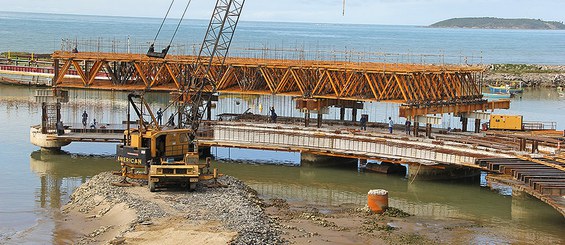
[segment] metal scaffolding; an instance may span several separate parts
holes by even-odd
[[[404,104],[400,111],[402,117],[447,113],[460,113],[479,110],[503,109],[509,107],[509,102],[488,102],[482,98],[480,78],[484,68],[477,66],[408,64],[396,63],[382,63],[306,60],[289,60],[246,58],[227,58],[223,63],[221,59],[214,61],[208,75],[219,92],[243,94],[270,94],[292,96],[310,99],[331,99],[357,101],[378,101]],[[58,51],[53,54],[55,70],[54,86],[68,88],[82,88],[116,90],[169,91],[180,91],[184,82],[192,75],[198,60],[195,56],[170,56],[165,59],[153,59],[140,54],[98,53],[77,53]],[[213,87],[209,86],[205,90],[212,91]],[[74,73],[79,76],[65,76]]]

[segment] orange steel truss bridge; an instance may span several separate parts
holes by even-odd
[[[305,108],[315,110],[323,106],[333,106],[347,102],[364,101],[373,101],[401,103],[400,117],[410,117],[449,113],[453,114],[500,109],[509,109],[510,102],[505,100],[490,102],[482,98],[480,79],[483,69],[479,67],[448,65],[429,65],[377,63],[361,63],[338,61],[283,60],[271,59],[242,58],[226,58],[225,64],[218,62],[213,64],[208,76],[215,83],[217,92],[243,94],[272,94],[298,97],[305,102]],[[141,54],[107,53],[76,53],[57,51],[53,55],[55,73],[52,86],[62,88],[81,88],[132,91],[183,91],[190,80],[197,61],[195,56],[176,56],[170,55],[164,59],[151,58]]]

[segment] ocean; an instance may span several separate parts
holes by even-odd
[[[256,56],[290,59],[314,59],[364,61],[378,62],[476,64],[511,63],[545,64],[560,65],[565,64],[565,55],[559,55],[565,52],[565,31],[547,30],[492,30],[470,29],[438,29],[419,26],[399,26],[305,23],[255,22],[240,22],[232,45],[231,56]],[[39,53],[50,53],[56,50],[69,49],[76,45],[80,51],[131,52],[146,52],[147,48],[154,38],[162,19],[152,18],[115,17],[1,12],[0,13],[0,51],[23,51]],[[173,42],[172,54],[194,54],[198,49],[208,24],[208,20],[185,20]],[[164,48],[169,42],[178,20],[171,19],[167,21],[157,41],[156,49]]]

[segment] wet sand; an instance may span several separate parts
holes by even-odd
[[[557,238],[532,236],[531,234],[520,234],[509,227],[488,226],[476,221],[464,219],[423,217],[413,216],[393,207],[381,215],[371,213],[367,208],[351,208],[355,205],[326,206],[275,199],[263,200],[258,197],[256,192],[235,178],[223,176],[219,181],[226,186],[219,188],[210,188],[201,184],[194,193],[176,189],[153,193],[149,192],[146,186],[132,187],[115,187],[110,184],[120,178],[104,172],[94,177],[75,191],[70,202],[62,210],[63,215],[57,223],[54,242],[69,244],[177,244],[187,243],[194,244],[470,244],[500,243],[507,244],[561,244],[565,240]]]

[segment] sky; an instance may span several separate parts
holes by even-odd
[[[565,0],[346,0],[345,16],[342,15],[342,0],[246,0],[244,12],[241,17],[242,21],[312,22],[317,23],[379,24],[392,25],[429,25],[442,20],[457,17],[488,17],[511,18],[527,18],[560,21],[565,21]],[[93,1],[81,0],[0,0],[3,11],[49,13],[116,16],[147,17],[162,18],[170,4],[170,0],[97,0]],[[208,19],[216,0],[193,0],[186,17],[190,19]],[[179,18],[188,0],[176,0],[170,16]]]

